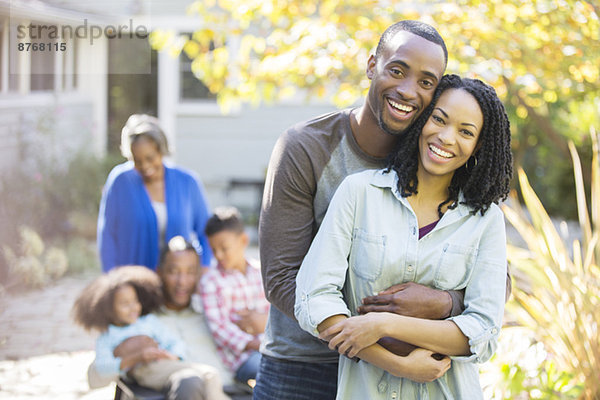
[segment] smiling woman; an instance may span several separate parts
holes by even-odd
[[[491,87],[480,81],[449,75],[441,79],[431,104],[408,132],[408,141],[401,144],[387,169],[365,171],[346,177],[334,195],[323,221],[297,275],[295,314],[301,327],[329,343],[329,348],[340,353],[337,399],[432,398],[484,399],[478,381],[478,364],[487,361],[494,353],[502,320],[506,289],[506,241],[503,215],[496,203],[507,197],[512,171],[509,122],[502,104]],[[357,311],[367,298],[393,285],[415,283],[441,290],[464,290],[464,313],[442,320],[418,318],[386,312],[372,312],[357,316]],[[405,342],[417,347],[405,357],[396,355],[379,343],[383,337]],[[478,159],[474,167],[467,168],[468,159]],[[358,356],[360,363],[351,359]]]
[[[510,145],[510,124],[504,107],[493,88],[479,80],[462,78],[456,75],[446,75],[440,82],[431,104],[411,129],[408,135],[409,143],[397,149],[389,167],[398,174],[398,188],[403,197],[417,195],[417,185],[421,191],[432,186],[429,184],[421,185],[421,180],[431,178],[428,167],[433,171],[444,171],[445,167],[453,173],[446,175],[447,181],[440,199],[438,210],[438,218],[442,216],[445,205],[453,209],[458,203],[460,193],[463,198],[461,202],[473,208],[473,212],[485,212],[492,204],[505,199],[508,192],[512,173],[512,155]]]
[[[475,151],[483,122],[483,114],[476,99],[468,92],[458,89],[449,89],[441,95],[431,116],[423,128],[419,141],[419,166],[417,174],[421,183],[436,176],[445,177],[444,187],[448,187],[455,170],[466,163]]]
[[[103,191],[98,220],[98,244],[103,268],[105,272],[117,266],[128,265],[143,265],[151,269],[156,269],[160,252],[172,237],[181,236],[192,243],[202,258],[202,264],[206,266],[210,265],[211,253],[204,231],[209,212],[201,182],[194,174],[181,168],[168,165],[163,158],[169,153],[167,139],[156,118],[146,115],[131,115],[122,131],[121,148],[122,154],[130,160],[115,167],[109,175]]]

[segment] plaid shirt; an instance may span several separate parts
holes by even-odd
[[[201,279],[201,294],[205,317],[219,353],[225,365],[235,372],[249,357],[252,351],[244,351],[245,346],[256,337],[245,332],[234,323],[238,313],[247,309],[266,314],[269,309],[269,304],[265,297],[259,268],[247,262],[246,274],[239,271],[226,271],[220,265],[205,272]],[[257,336],[262,339],[263,333]]]

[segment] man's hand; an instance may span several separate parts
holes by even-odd
[[[252,335],[258,335],[264,332],[266,325],[268,319],[267,314],[260,313],[253,310],[245,310],[237,314],[237,318],[233,321],[237,326],[245,332]]]
[[[254,338],[245,345],[244,351],[259,351],[260,344],[260,340],[258,338]]]
[[[167,359],[176,360],[179,358],[165,350],[151,347],[146,347],[148,348],[143,349],[141,353],[140,358],[142,363],[146,363],[163,359]]]
[[[114,349],[113,354],[116,357],[124,358],[132,356],[141,353],[144,349],[149,348],[158,348],[158,344],[150,337],[145,335],[137,335],[126,339],[122,342]]]
[[[412,282],[406,282],[406,283],[395,285],[381,292],[377,295],[363,298],[363,306],[358,307],[358,313],[365,314],[371,312],[389,312],[406,316],[428,319],[443,319],[448,317],[452,309],[452,297],[445,291],[434,289]]]
[[[117,346],[113,352],[113,356],[121,358],[120,370],[126,370],[140,363],[146,363],[162,359],[177,359],[177,356],[174,355],[165,350],[158,348],[158,345],[151,337],[143,335],[138,335],[126,339]]]
[[[445,356],[441,356],[428,350],[421,348],[417,348],[407,356],[406,359],[411,367],[409,372],[389,371],[392,374],[399,377],[404,377],[420,383],[430,382],[444,375],[451,366],[451,361],[449,357]]]

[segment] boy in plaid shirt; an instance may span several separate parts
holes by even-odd
[[[269,304],[265,297],[259,267],[256,263],[252,264],[244,256],[249,240],[238,210],[232,207],[216,208],[214,215],[207,221],[205,232],[214,255],[218,263],[217,267],[209,269],[204,273],[200,281],[201,295],[205,317],[219,353],[224,363],[234,374],[237,381],[253,387],[260,362],[261,356],[258,350],[266,324]]]

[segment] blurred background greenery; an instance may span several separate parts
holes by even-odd
[[[216,96],[223,111],[227,112],[242,103],[271,103],[300,95],[309,99],[324,98],[343,108],[363,99],[369,84],[365,71],[367,59],[385,28],[399,19],[419,19],[434,25],[445,39],[449,52],[448,72],[480,78],[494,86],[506,105],[511,120],[516,167],[523,167],[530,177],[534,188],[551,214],[572,219],[576,217],[577,209],[572,196],[563,196],[572,190],[573,180],[567,141],[572,140],[579,150],[586,165],[590,162],[589,128],[598,125],[600,102],[600,50],[599,7],[596,1],[538,0],[524,2],[516,0],[410,1],[369,0],[273,1],[204,0],[192,3],[188,9],[205,27],[182,39],[167,31],[154,31],[150,37],[154,48],[176,52],[183,51],[192,59],[192,71]],[[236,38],[236,46],[227,45],[233,34]]]

